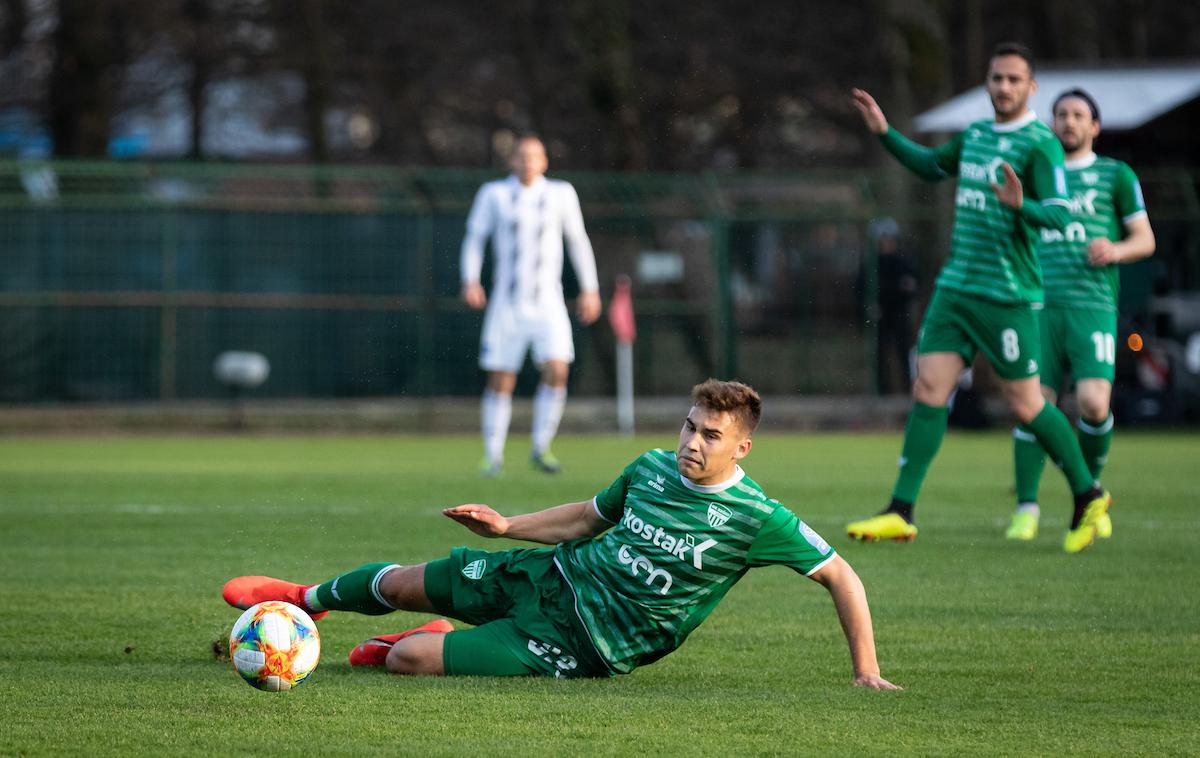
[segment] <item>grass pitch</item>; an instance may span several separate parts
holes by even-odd
[[[479,539],[437,513],[442,505],[484,501],[509,514],[591,497],[644,448],[673,444],[670,434],[636,439],[565,437],[555,446],[566,472],[551,478],[526,469],[523,440],[510,442],[510,470],[497,482],[476,479],[477,441],[466,437],[0,439],[0,754],[615,754],[1193,754],[1200,735],[1197,654],[1200,649],[1197,538],[1200,533],[1200,436],[1118,432],[1105,480],[1116,496],[1114,537],[1075,557],[1060,552],[1069,503],[1062,476],[1050,469],[1044,477],[1042,535],[1032,544],[1010,544],[1001,537],[1010,511],[1010,441],[1004,434],[949,435],[917,509],[920,538],[912,544],[852,545],[841,533],[846,520],[878,511],[890,490],[900,438],[892,435],[760,436],[745,466],[750,474],[827,538],[859,570],[870,595],[883,674],[907,689],[886,694],[851,688],[849,659],[829,597],[819,586],[783,568],[753,570],[680,651],[627,677],[601,681],[407,679],[348,667],[345,653],[364,637],[420,623],[427,618],[409,613],[380,618],[336,614],[321,622],[323,661],[309,681],[288,694],[264,694],[246,686],[212,650],[239,614],[220,600],[221,583],[236,574],[261,573],[314,582],[370,560],[413,562],[441,556],[458,543],[498,549],[515,543]]]

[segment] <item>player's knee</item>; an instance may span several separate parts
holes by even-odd
[[[385,664],[388,671],[398,674],[414,675],[420,673],[422,659],[401,642],[394,644],[386,657]]]
[[[1040,392],[1032,393],[1020,391],[1020,387],[1010,385],[1005,388],[1004,396],[1011,412],[1021,424],[1028,424],[1033,420],[1045,405],[1045,401]]]
[[[1087,395],[1081,394],[1077,399],[1080,415],[1087,422],[1097,423],[1105,421],[1109,414],[1109,405],[1108,398],[1096,395]]]
[[[567,381],[569,374],[569,365],[565,363],[557,361],[549,361],[542,367],[542,382],[552,387],[557,388],[566,387]]]
[[[434,636],[441,637],[444,635],[420,634],[398,641],[389,651],[385,662],[386,668],[393,673],[407,675],[441,675],[443,670],[441,645],[429,644]]]
[[[396,610],[421,611],[428,611],[433,608],[424,590],[424,577],[425,563],[409,566],[398,566],[390,570],[379,580],[378,587],[379,594],[386,603]]]
[[[1042,396],[1039,394],[1034,397],[1014,396],[1009,398],[1009,402],[1010,410],[1019,422],[1023,424],[1029,424],[1034,420],[1045,406],[1046,402]]]
[[[946,404],[953,387],[953,383],[948,384],[923,375],[919,374],[913,383],[913,398],[918,402],[933,406],[942,406]]]
[[[492,372],[489,376],[487,382],[488,388],[493,392],[500,394],[512,394],[515,388],[516,380],[516,374],[508,372]]]

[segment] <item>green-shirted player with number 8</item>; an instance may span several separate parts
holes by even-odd
[[[923,320],[918,343],[918,370],[913,389],[914,404],[906,425],[900,468],[890,504],[880,515],[848,524],[848,535],[866,541],[915,539],[917,532],[912,513],[917,495],[946,430],[949,398],[963,369],[982,351],[1001,379],[1002,392],[1012,412],[1064,469],[1074,500],[1074,511],[1063,545],[1068,553],[1078,552],[1094,542],[1097,525],[1111,506],[1111,498],[1090,472],[1067,418],[1043,397],[1038,376],[1041,353],[1038,314],[1043,304],[1042,277],[1036,251],[1038,228],[1062,230],[1070,221],[1062,148],[1052,132],[1027,105],[1036,88],[1032,53],[1022,45],[1007,42],[993,50],[985,82],[995,118],[974,122],[941,147],[927,148],[912,142],[890,127],[876,100],[863,90],[854,90],[855,103],[866,125],[904,166],[929,182],[957,176],[956,208],[950,255],[941,272]]]
[[[685,419],[676,451],[652,450],[635,459],[611,485],[591,499],[509,518],[480,503],[447,508],[443,513],[483,537],[507,537],[554,545],[547,549],[522,548],[492,553],[459,546],[449,557],[415,565],[370,563],[318,585],[307,586],[261,576],[238,577],[225,584],[223,598],[240,609],[269,599],[296,603],[318,618],[331,610],[377,615],[397,610],[438,613],[476,625],[457,632],[444,618],[407,631],[371,638],[350,651],[350,665],[375,665],[400,674],[507,676],[602,677],[628,673],[675,650],[709,615],[733,585],[752,567],[784,565],[824,586],[831,595],[851,652],[854,685],[878,689],[899,689],[880,676],[865,589],[854,571],[819,535],[747,477],[737,462],[749,453],[762,408],[758,394],[745,384],[711,379],[693,388],[693,405]]]
[[[1093,97],[1084,90],[1075,89],[1060,94],[1054,102],[1052,128],[1064,149],[1067,184],[1071,205],[1072,222],[1063,231],[1043,229],[1038,250],[1045,282],[1045,308],[1041,316],[1042,365],[1040,378],[1044,395],[1053,404],[1065,387],[1065,374],[1069,369],[1079,410],[1078,439],[1092,475],[1099,478],[1111,445],[1114,421],[1109,408],[1115,369],[1119,280],[1117,265],[1137,261],[1154,253],[1155,241],[1137,177],[1127,163],[1094,154],[1093,144],[1100,131],[1100,111]],[[1036,537],[1039,517],[1038,487],[1046,456],[1035,436],[1023,425],[1014,429],[1014,463],[1018,506],[1006,534],[1009,539],[1030,540]],[[1112,522],[1107,514],[1097,524],[1097,537],[1106,538],[1112,535]]]

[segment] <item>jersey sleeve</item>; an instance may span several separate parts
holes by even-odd
[[[572,185],[565,184],[565,195],[563,229],[569,255],[581,290],[586,291],[596,291],[599,287],[593,248],[586,232],[578,196]]]
[[[1021,216],[1033,226],[1060,229],[1064,228],[1070,221],[1070,204],[1068,200],[1063,150],[1057,138],[1051,137],[1043,140],[1033,148],[1022,182],[1024,189],[1024,199],[1020,211]]]
[[[888,131],[880,136],[881,144],[903,165],[925,181],[939,181],[957,173],[962,146],[962,132],[956,134],[951,140],[936,148],[930,148],[912,141],[890,126]]]
[[[787,508],[780,506],[774,512],[760,530],[748,550],[748,561],[751,566],[785,565],[807,576],[818,570],[836,555],[836,551],[819,535]]]
[[[490,198],[489,185],[485,184],[480,188],[475,197],[466,224],[466,232],[463,242],[460,259],[460,271],[461,281],[465,284],[480,281],[484,256],[484,245],[493,228],[493,215]]]
[[[630,463],[612,483],[593,498],[593,506],[598,514],[604,519],[613,523],[617,523],[622,515],[630,482],[638,464],[639,458]]]
[[[1121,163],[1116,173],[1113,191],[1113,201],[1117,216],[1124,225],[1140,217],[1145,217],[1147,213],[1140,183],[1135,173],[1127,164]]]

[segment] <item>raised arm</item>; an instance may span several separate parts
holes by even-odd
[[[903,689],[882,678],[877,660],[870,612],[864,588],[859,578],[850,565],[839,556],[836,556],[809,577],[825,587],[833,599],[841,625],[849,646],[854,674],[853,685],[877,689]]]
[[[926,181],[939,181],[948,177],[956,171],[961,147],[961,135],[956,135],[952,140],[937,148],[930,148],[915,143],[890,126],[880,106],[868,92],[855,88],[852,92],[855,105],[868,129],[879,137],[884,146],[901,164]]]
[[[443,510],[443,514],[463,525],[475,533],[488,538],[504,537],[548,544],[554,544],[597,535],[613,525],[600,516],[592,501],[565,504],[532,513],[506,518],[489,506],[482,504],[465,504]]]

